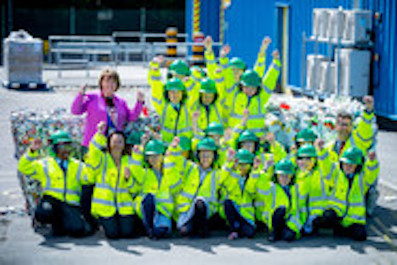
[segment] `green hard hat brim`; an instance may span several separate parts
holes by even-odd
[[[242,137],[238,139],[239,144],[240,143],[245,142],[253,142],[255,143],[259,141],[259,139],[257,138],[252,137],[246,138]]]
[[[217,90],[211,90],[213,89],[209,90],[205,89],[200,89],[199,93],[200,92],[201,93],[216,94],[217,92]]]
[[[206,134],[209,135],[222,135],[220,136],[224,135],[224,131],[223,130],[221,131],[206,131]]]
[[[281,174],[292,175],[295,173],[291,170],[275,170],[276,175],[277,174]]]
[[[178,75],[189,76],[191,75],[191,71],[190,70],[188,71],[180,71],[173,69],[169,70],[170,73],[174,75]]]
[[[317,154],[309,154],[305,153],[301,154],[297,153],[299,154],[296,156],[301,157],[316,158],[317,158]]]
[[[174,86],[170,87],[165,87],[165,90],[168,91],[183,91],[181,92],[185,91],[185,88],[183,87],[177,87]]]
[[[238,163],[241,164],[252,164],[253,163],[253,159],[238,159]]]
[[[52,144],[57,145],[55,144],[67,143],[71,143],[74,141],[70,138],[60,138],[58,139],[52,140]]]
[[[217,150],[216,146],[210,146],[204,145],[206,146],[201,146],[196,149],[199,151],[215,151]]]
[[[230,63],[229,66],[230,67],[234,69],[236,69],[245,70],[245,66],[243,65],[236,64]]]
[[[259,87],[260,85],[260,83],[256,84],[251,84],[246,82],[242,80],[240,83],[244,86],[249,87]]]
[[[299,142],[313,142],[317,139],[313,138],[315,139],[312,138],[308,139],[310,138],[306,138],[300,137],[301,138],[297,138],[296,141]]]
[[[355,161],[351,159],[344,157],[343,157],[339,160],[342,162],[348,164],[358,165],[362,164],[359,162],[358,164],[357,161]]]
[[[147,151],[146,150],[145,155],[162,155],[163,153],[164,152],[152,151]]]

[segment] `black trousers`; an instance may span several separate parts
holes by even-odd
[[[247,222],[240,214],[237,210],[233,204],[234,203],[230,200],[225,200],[224,205],[225,213],[228,221],[230,225],[232,233],[233,232],[237,232],[239,235],[239,237],[245,237],[252,238],[255,234],[255,227]]]
[[[81,202],[81,208],[83,215],[85,219],[89,225],[89,229],[91,234],[95,233],[98,229],[98,222],[96,218],[91,215],[91,205],[93,192],[95,185],[86,185],[82,186],[82,192],[81,199],[80,204]]]
[[[332,210],[326,210],[322,217],[316,218],[313,222],[313,229],[318,231],[318,228],[333,228],[335,236],[346,236],[351,238],[357,241],[365,241],[367,237],[366,225],[354,224],[348,227],[344,227],[340,224],[341,218],[337,216],[336,212]]]
[[[314,219],[312,224],[313,226],[313,232],[310,234],[316,234],[320,228],[327,228],[336,230],[337,225],[338,227],[341,220],[341,218],[337,216],[336,212],[333,210],[327,209],[329,210],[325,210],[322,216],[319,216]]]
[[[150,194],[147,194],[142,202],[143,216],[143,222],[144,228],[145,226],[146,234],[151,238],[165,238],[170,236],[168,229],[165,227],[156,227],[154,224],[154,219],[156,210],[155,203],[155,199],[154,195],[149,193]]]
[[[194,206],[195,210],[193,215],[189,221],[184,225],[180,231],[181,235],[184,236],[197,236],[204,237],[208,236],[209,225],[209,221],[206,216],[207,208],[203,200],[197,200]]]
[[[103,227],[105,234],[106,237],[110,239],[126,238],[130,238],[134,237],[135,233],[134,232],[134,216],[132,215],[126,215],[124,216],[117,214],[111,217],[100,217],[99,220],[100,225]]]
[[[353,240],[360,241],[365,241],[367,238],[367,233],[366,226],[361,224],[353,224],[347,227],[346,227],[341,226],[343,225],[337,224],[334,229],[334,235],[337,236],[344,236],[352,238]]]
[[[272,223],[273,231],[269,232],[271,233],[271,237],[273,241],[281,240],[292,241],[296,238],[296,233],[289,228],[286,224],[286,220],[285,218],[286,212],[286,208],[284,207],[278,207],[273,214],[272,219]]]
[[[35,219],[40,222],[47,224],[51,224],[52,228],[53,235],[57,236],[64,235],[68,235],[74,237],[82,237],[88,235],[89,230],[89,226],[83,217],[80,207],[72,206],[65,203],[50,196],[44,195],[35,211]]]

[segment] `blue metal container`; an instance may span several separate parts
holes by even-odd
[[[273,40],[268,52],[268,65],[270,61],[271,50],[276,48],[281,49],[282,45],[281,36],[286,29],[282,27],[286,14],[283,10],[287,9],[288,26],[287,30],[288,42],[287,47],[288,55],[286,61],[288,65],[287,81],[289,85],[298,87],[302,85],[301,65],[302,59],[302,33],[306,32],[307,37],[312,34],[312,16],[313,8],[337,8],[341,6],[345,9],[352,9],[354,0],[246,0],[232,0],[231,5],[226,11],[226,21],[225,42],[231,45],[232,49],[230,56],[238,56],[243,59],[252,67],[256,58],[259,47],[264,36],[269,35]],[[377,114],[397,121],[397,8],[397,2],[392,0],[360,0],[359,4],[361,9],[368,9],[381,14],[381,19],[374,19],[373,36],[374,45],[373,53],[378,60],[372,60],[371,81],[370,90],[374,93],[376,110]],[[214,1],[202,1],[201,16],[201,21],[211,18],[208,23],[202,21],[202,31],[206,34],[211,34],[215,40],[219,27],[219,4],[219,0]],[[186,31],[191,34],[191,28],[192,0],[186,0]],[[327,54],[326,47],[319,45],[319,53]],[[307,53],[312,53],[313,46],[308,45]],[[215,13],[215,5],[218,9]],[[213,22],[218,20],[218,24]]]

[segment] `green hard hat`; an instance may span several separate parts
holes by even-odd
[[[198,78],[202,78],[206,77],[206,73],[204,69],[202,67],[196,66],[192,66],[191,69],[191,71],[193,75],[194,76]]]
[[[200,83],[200,93],[217,93],[216,85],[215,81],[214,81],[210,79],[206,78],[207,79],[203,79]]]
[[[145,132],[139,131],[135,131],[131,132],[128,136],[126,140],[126,143],[132,145],[139,145],[141,141],[141,138],[144,133]]]
[[[311,144],[305,144],[299,148],[297,154],[298,157],[317,157],[317,155],[315,147]]]
[[[314,142],[316,140],[317,136],[312,129],[308,128],[306,128],[299,131],[296,136],[296,141],[299,142]]]
[[[243,149],[239,149],[236,154],[236,158],[239,164],[240,163],[252,164],[254,159],[254,154],[250,152],[247,150]]]
[[[355,147],[352,147],[343,152],[343,153],[340,159],[341,162],[349,164],[353,164],[358,165],[362,164],[363,160],[363,154],[361,150],[359,148]]]
[[[259,139],[254,133],[249,130],[244,130],[241,134],[238,139],[238,143],[240,143],[246,141],[251,141],[258,142],[259,140]]]
[[[176,78],[172,78],[166,82],[165,89],[167,91],[176,90],[181,91],[185,91],[185,87],[183,83],[180,79]]]
[[[208,125],[209,126],[205,129],[205,133],[208,135],[224,135],[224,128],[222,124],[217,122],[213,122]]]
[[[180,136],[179,138],[180,140],[179,145],[183,151],[190,151],[191,149],[191,139],[185,136]]]
[[[173,74],[183,75],[185,76],[189,76],[191,73],[188,65],[185,61],[178,59],[171,63],[169,67],[169,71]]]
[[[217,149],[217,147],[215,141],[211,138],[207,138],[209,137],[202,139],[197,145],[197,150],[205,150],[216,151]]]
[[[154,140],[149,141],[146,145],[144,150],[144,154],[147,155],[157,155],[164,154],[165,150],[165,147],[163,142],[159,140],[154,139]]]
[[[275,173],[278,174],[282,174],[293,175],[295,172],[295,166],[291,160],[287,159],[283,159],[276,163],[275,168]]]
[[[244,61],[240,58],[236,57],[233,57],[230,61],[229,63],[230,67],[239,69],[244,70],[246,69],[246,65]]]
[[[70,136],[68,132],[61,130],[59,130],[55,132],[50,136],[51,143],[55,145],[57,144],[64,143],[68,143],[72,142],[72,138]]]
[[[261,79],[257,72],[254,71],[250,69],[244,72],[241,77],[241,84],[244,86],[255,87],[259,87],[261,84]]]

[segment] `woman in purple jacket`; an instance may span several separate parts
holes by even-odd
[[[99,80],[99,85],[100,91],[96,92],[85,93],[86,87],[83,88],[75,98],[71,108],[71,112],[76,115],[80,115],[87,113],[82,143],[82,157],[87,152],[87,148],[91,139],[97,130],[97,124],[102,121],[106,122],[107,127],[106,131],[107,135],[114,131],[123,131],[129,121],[135,121],[139,116],[144,104],[144,95],[142,92],[138,92],[137,97],[138,101],[137,102],[132,110],[129,109],[126,101],[115,95],[120,85],[120,81],[118,73],[112,70],[104,70],[101,74]],[[81,205],[84,217],[95,231],[98,227],[96,220],[91,214],[91,202],[94,185],[86,185],[82,187]]]
[[[129,121],[135,121],[139,116],[144,104],[144,95],[142,92],[138,92],[137,97],[138,100],[133,109],[130,110],[125,100],[115,95],[120,85],[120,81],[118,73],[115,71],[107,69],[102,72],[99,79],[100,92],[85,93],[85,86],[79,93],[74,100],[71,108],[71,112],[76,115],[80,115],[87,113],[85,124],[83,140],[81,144],[85,150],[88,145],[93,135],[95,134],[97,125],[100,121],[104,121],[107,125],[107,132],[109,133],[113,130],[123,131]]]

